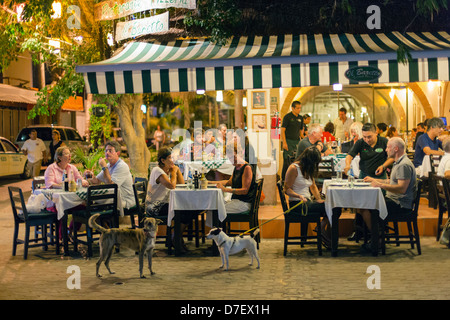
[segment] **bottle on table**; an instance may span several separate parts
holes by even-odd
[[[66,171],[65,169],[63,172],[62,182],[63,184],[63,189],[64,191],[68,191],[69,189],[69,183]]]

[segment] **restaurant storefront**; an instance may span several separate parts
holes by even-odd
[[[96,63],[77,67],[77,71],[84,74],[87,93],[104,94],[176,92],[197,91],[243,91],[243,104],[247,117],[246,128],[259,132],[253,136],[251,142],[256,146],[266,143],[265,152],[262,157],[279,156],[279,144],[276,135],[271,134],[272,118],[278,115],[281,119],[289,111],[292,100],[301,100],[303,105],[302,113],[310,113],[313,117],[312,121],[324,124],[337,118],[338,107],[345,106],[357,121],[385,122],[406,131],[425,119],[434,116],[448,117],[450,102],[449,86],[450,74],[450,35],[446,32],[402,34],[398,32],[376,34],[296,35],[242,37],[230,39],[226,46],[218,46],[203,38],[162,42],[130,42],[112,58]],[[410,58],[407,63],[398,62],[397,51],[400,45],[407,47]]]

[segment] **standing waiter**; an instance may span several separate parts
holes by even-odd
[[[287,169],[291,163],[291,157],[295,156],[295,153],[297,149],[297,146],[300,140],[302,129],[303,131],[303,116],[300,115],[301,109],[301,101],[293,101],[291,107],[292,111],[285,115],[282,122],[281,131],[281,137],[283,152],[283,159],[282,180],[284,181],[285,176]]]

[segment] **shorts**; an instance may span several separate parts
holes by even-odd
[[[409,209],[401,207],[400,204],[399,204],[395,202],[391,199],[389,198],[385,198],[386,205],[387,211],[389,216],[401,215],[408,214],[412,213],[412,209]]]

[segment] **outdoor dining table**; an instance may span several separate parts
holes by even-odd
[[[378,230],[379,219],[384,220],[388,215],[385,200],[381,188],[375,187],[371,187],[369,183],[365,182],[355,182],[353,187],[349,187],[346,181],[326,180],[324,182],[323,192],[326,196],[325,205],[325,210],[331,226],[332,235],[331,238],[332,256],[337,256],[339,229],[339,218],[343,208],[369,209],[371,213],[371,222],[373,230]],[[373,257],[378,255],[379,232],[371,232],[371,247]]]
[[[74,192],[65,191],[61,189],[36,189],[32,194],[42,194],[46,197],[47,201],[47,207],[51,207],[55,206],[57,213],[57,219],[61,221],[61,225],[62,237],[64,249],[64,255],[69,256],[68,239],[67,224],[69,211],[77,206],[84,205],[87,198],[87,188],[82,188]],[[124,215],[120,194],[120,190],[118,190],[118,197],[117,201],[118,205],[118,209],[120,216]]]
[[[190,171],[192,175],[197,170],[199,174],[204,170],[207,172],[211,170],[216,170],[223,174],[230,176],[232,175],[234,168],[231,162],[227,159],[216,159],[218,160],[198,161],[184,161],[178,160],[179,163],[184,165],[184,169],[183,176],[186,181],[188,177]]]
[[[169,196],[169,204],[167,225],[170,227],[174,219],[174,241],[175,255],[178,256],[181,254],[181,216],[184,211],[193,211],[208,210],[206,221],[206,225],[213,227],[219,226],[220,222],[224,221],[226,217],[225,203],[222,190],[219,189],[212,185],[205,189],[188,189],[185,184],[171,190]],[[216,251],[215,245],[213,241],[213,249]]]

